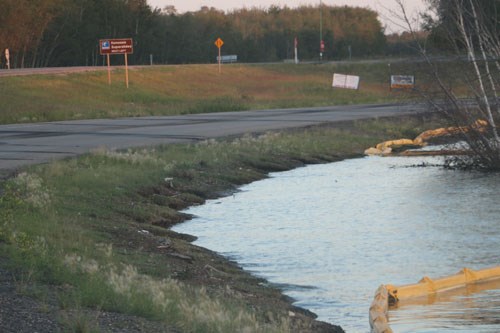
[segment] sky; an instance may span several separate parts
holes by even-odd
[[[148,0],[148,3],[153,7],[163,8],[167,5],[173,5],[179,13],[198,10],[203,6],[214,7],[226,11],[235,9],[256,7],[267,8],[272,5],[287,6],[292,8],[302,5],[319,5],[320,0]],[[394,0],[322,0],[323,5],[340,6],[346,5],[351,6],[367,7],[379,12],[379,17],[383,25],[387,27],[387,32],[398,32],[402,30],[395,21],[394,16],[389,13],[388,9],[399,11]],[[413,14],[409,16],[415,17],[415,12],[425,10],[424,0],[403,0],[407,12]]]

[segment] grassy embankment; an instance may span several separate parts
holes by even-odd
[[[375,120],[334,127],[326,126],[226,140],[115,152],[100,150],[78,158],[31,167],[0,184],[0,267],[8,267],[14,274],[19,293],[35,297],[41,306],[33,311],[49,311],[66,331],[96,331],[103,327],[98,321],[102,313],[121,313],[144,319],[167,331],[231,332],[247,330],[252,332],[321,331],[319,325],[300,313],[290,317],[290,308],[275,289],[262,287],[259,280],[250,277],[217,256],[192,246],[185,238],[164,228],[185,218],[179,209],[234,190],[235,186],[265,177],[268,171],[285,170],[305,164],[332,161],[357,155],[365,148],[384,139],[398,137],[413,137],[424,129],[421,122],[406,119],[395,121]],[[311,67],[312,74],[303,67],[247,68],[243,66],[228,67],[226,76],[212,78],[209,84],[189,86],[211,75],[212,67],[189,66],[146,70],[131,74],[136,83],[146,73],[168,76],[190,71],[192,76],[166,83],[164,77],[153,84],[150,79],[142,78],[152,89],[124,93],[121,87],[111,86],[113,92],[106,107],[112,113],[104,114],[99,102],[106,100],[108,93],[99,91],[105,87],[105,76],[101,73],[85,74],[94,81],[78,88],[78,75],[8,79],[11,85],[33,85],[33,92],[10,90],[6,101],[8,114],[2,113],[2,121],[56,119],[104,116],[135,115],[169,112],[187,112],[200,111],[203,104],[213,107],[222,99],[226,110],[234,108],[225,103],[233,97],[246,108],[245,99],[263,107],[332,104],[332,90],[321,87],[323,78],[329,84],[330,75],[322,66]],[[260,81],[270,77],[275,86],[241,88],[241,81],[252,75]],[[389,99],[382,85],[373,84],[373,89],[362,102]],[[350,101],[365,93],[360,92],[337,92]],[[290,99],[298,91],[308,100]],[[132,103],[125,113],[119,113],[120,108]],[[69,92],[80,88],[76,98]],[[12,111],[24,109],[16,116]],[[52,98],[55,112],[51,114]],[[305,77],[312,81],[304,85]],[[87,114],[86,103],[91,103]]]
[[[371,103],[393,101],[401,98],[401,93],[390,93],[389,88],[389,70],[387,64],[320,65],[236,65],[224,66],[221,76],[217,72],[217,67],[208,65],[164,66],[147,67],[130,71],[130,89],[124,87],[124,74],[122,70],[115,70],[112,75],[113,81],[110,87],[107,83],[106,71],[65,75],[14,77],[5,77],[0,80],[0,123],[11,123],[100,118],[110,118],[130,116],[166,115],[273,108]],[[334,72],[361,75],[361,89],[357,91],[331,89],[332,76]],[[392,64],[392,71],[396,73],[412,73],[411,64]]]

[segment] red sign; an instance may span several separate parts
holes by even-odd
[[[321,40],[320,43],[320,52],[324,52],[325,50],[325,44],[323,40]]]
[[[127,38],[125,39],[104,39],[99,41],[100,51],[100,55],[113,54],[133,54],[133,42],[131,38]]]
[[[224,43],[222,39],[220,38],[218,38],[215,42],[214,44],[220,49],[223,45]]]

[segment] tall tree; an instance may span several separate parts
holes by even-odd
[[[422,54],[436,85],[423,93],[433,108],[441,112],[458,125],[467,125],[468,130],[461,133],[473,153],[472,155],[449,159],[449,164],[462,167],[500,170],[500,138],[497,125],[500,120],[500,100],[499,96],[500,82],[500,50],[499,21],[500,1],[470,0],[432,0],[430,3],[436,19],[432,21],[427,20],[427,27],[433,29],[433,36],[440,36],[435,40],[445,40],[444,47],[453,57],[449,56],[447,62],[436,62],[425,52],[425,48],[421,48]],[[454,89],[457,85],[461,90]]]
[[[14,65],[25,66],[34,66],[37,59],[37,52],[42,42],[43,37],[53,19],[59,15],[62,2],[61,0],[4,0],[0,14],[0,48],[9,48],[12,55]]]

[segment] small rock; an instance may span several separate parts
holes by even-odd
[[[163,238],[158,239],[159,248],[161,246],[168,247],[172,245],[172,241],[169,239],[165,237]]]

